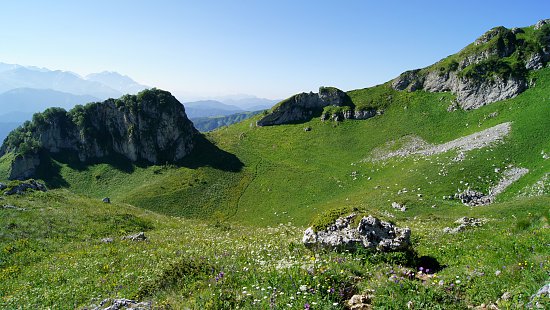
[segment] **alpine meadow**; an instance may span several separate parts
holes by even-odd
[[[458,52],[424,68],[405,72],[382,85],[347,91],[322,85],[317,93],[298,93],[261,112],[235,115],[236,122],[202,134],[194,127],[181,103],[169,91],[156,88],[64,109],[50,107],[12,131],[0,147],[0,180],[0,309],[515,309],[549,309],[550,300],[550,19],[522,28],[494,27]]]

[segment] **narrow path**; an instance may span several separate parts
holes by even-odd
[[[250,177],[250,181],[248,181],[240,193],[235,204],[234,210],[233,214],[228,216],[228,220],[229,219],[237,215],[242,199],[244,195],[253,181],[257,178],[259,167],[260,166],[262,162],[262,158],[260,156],[260,160],[256,163],[252,176]],[[247,177],[243,177],[243,179],[245,178]]]

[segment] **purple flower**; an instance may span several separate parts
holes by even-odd
[[[419,271],[423,271],[425,269],[423,267],[419,267]]]
[[[304,305],[304,309],[309,310],[310,310],[310,305],[311,304],[307,303]]]

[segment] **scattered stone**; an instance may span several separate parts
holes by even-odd
[[[0,208],[5,209],[12,209],[18,211],[25,211],[28,209],[24,208],[21,208],[16,206],[10,205],[5,205]]]
[[[463,217],[454,222],[457,224],[459,224],[459,226],[454,228],[446,227],[442,230],[446,233],[449,233],[454,234],[465,230],[466,228],[471,227],[479,227],[483,225],[486,221],[485,219],[480,219],[465,217]]]
[[[506,300],[504,301],[511,299],[512,296],[510,292],[507,292],[503,293],[503,294],[500,299],[502,300]]]
[[[144,302],[140,302],[133,300],[127,299],[121,298],[123,299],[105,299],[100,302],[99,306],[93,306],[88,309],[93,310],[121,310],[125,309],[142,310],[152,310],[152,302],[148,301]]]
[[[393,206],[391,207],[402,212],[405,212],[407,209],[405,205],[400,204],[396,202],[392,202],[391,206]]]
[[[6,195],[23,194],[28,190],[30,189],[32,190],[43,191],[43,192],[47,191],[47,189],[45,185],[32,179],[21,183],[13,187],[9,190],[3,193]]]
[[[312,130],[312,128],[310,127],[305,127],[304,130],[306,132],[308,132]]]
[[[354,295],[348,300],[347,304],[350,310],[368,310],[372,309],[372,307],[371,303],[374,296],[373,293],[375,292],[372,290],[368,290],[365,294],[359,295]]]
[[[145,232],[139,232],[139,233],[122,237],[122,240],[140,241],[144,241],[148,239],[147,238],[144,233]]]
[[[111,243],[115,240],[112,238],[108,237],[106,238],[102,238],[101,241],[103,243]]]
[[[3,183],[0,183],[0,190],[3,190],[7,188],[7,185]]]
[[[546,309],[544,305],[548,306],[550,303],[550,283],[548,283],[545,285],[540,289],[535,294],[530,297],[530,301],[527,305],[527,308],[532,309],[532,308],[539,309]]]
[[[318,247],[323,248],[335,249],[354,250],[361,246],[368,249],[375,249],[383,252],[407,250],[410,245],[410,236],[411,232],[409,228],[399,228],[390,223],[381,221],[374,217],[370,216],[362,218],[357,227],[351,227],[353,220],[357,215],[354,213],[348,216],[339,218],[324,230],[315,232],[311,226],[304,233],[302,241],[306,247],[314,248]]]
[[[459,151],[456,157],[452,159],[452,161],[457,162],[464,161],[465,157],[466,159],[465,153],[461,151],[460,153]]]
[[[106,197],[102,199],[102,202],[105,203],[110,203],[110,198],[108,197]]]

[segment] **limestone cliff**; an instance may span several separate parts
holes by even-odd
[[[405,72],[392,81],[392,87],[397,90],[405,90],[410,91],[423,90],[431,92],[450,91],[455,94],[458,105],[465,110],[475,109],[490,103],[515,97],[528,88],[528,71],[542,69],[550,59],[550,20],[542,20],[535,25],[524,29],[518,28],[508,29],[504,27],[498,27],[491,29],[457,54],[452,55],[429,67]]]
[[[78,106],[68,112],[59,108],[51,108],[41,113],[34,114],[32,121],[13,131],[6,139],[0,150],[0,156],[13,151],[16,155],[11,166],[10,179],[30,178],[40,164],[40,154],[52,154],[64,152],[75,153],[81,162],[95,161],[113,155],[120,155],[133,162],[143,162],[153,164],[176,162],[190,153],[193,148],[193,139],[197,132],[187,117],[183,106],[168,92],[156,89],[144,91],[136,95],[127,95],[117,99],[111,99],[98,103],[91,103],[85,106]]]

